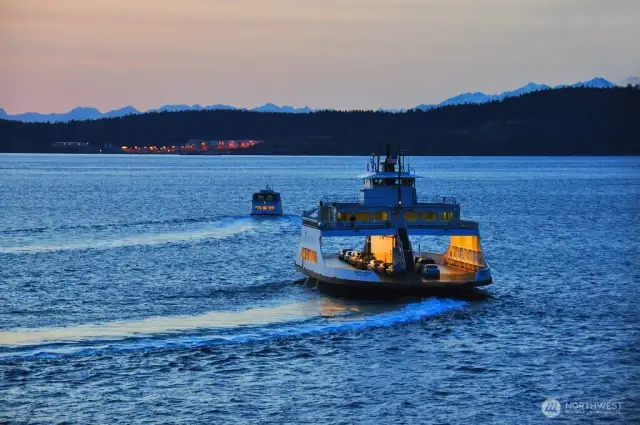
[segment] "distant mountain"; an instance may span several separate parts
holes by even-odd
[[[424,104],[418,105],[413,109],[428,110],[437,106],[443,106],[463,104],[475,104],[484,103],[496,100],[502,100],[509,97],[519,96],[528,93],[536,91],[569,87],[580,87],[607,88],[616,87],[615,84],[601,77],[598,77],[587,81],[580,82],[570,85],[559,85],[552,87],[548,85],[531,82],[519,88],[512,91],[507,91],[497,94],[486,94],[482,92],[465,93],[449,98],[442,102],[436,105],[430,104]]]
[[[623,85],[625,85],[625,86],[629,84],[632,85],[640,85],[640,77],[634,76],[630,76],[623,81]],[[0,111],[0,115],[1,117],[1,113]]]
[[[253,108],[250,110],[257,112],[285,113],[306,113],[313,112],[313,110],[307,106],[300,108],[296,108],[287,105],[279,106],[272,103],[266,103],[266,104]]]
[[[165,105],[157,109],[153,109],[146,112],[176,112],[194,110],[200,110],[203,108],[199,105],[195,105],[191,106],[183,104],[179,104],[181,105]]]
[[[203,109],[210,110],[235,110],[237,109],[235,106],[222,104],[215,104],[213,105],[204,106],[206,107]]]
[[[376,110],[376,112],[380,112],[397,113],[403,113],[407,111],[407,109],[388,108],[386,109],[384,108],[380,108]]]
[[[438,106],[442,106],[458,104],[473,103],[483,103],[492,100],[493,96],[480,92],[476,92],[472,93],[464,93],[447,99],[439,104]]]
[[[102,117],[101,113],[98,109],[91,107],[77,107],[66,113],[60,114],[51,113],[53,114],[43,114],[35,112],[29,112],[21,114],[13,115],[6,114],[5,119],[16,120],[26,122],[55,122],[77,120],[97,119]]]
[[[543,84],[539,84],[531,82],[513,91],[507,91],[502,93],[498,95],[498,99],[502,99],[514,96],[518,96],[524,94],[536,91],[551,89],[550,85]]]
[[[603,88],[611,88],[617,85],[601,77],[597,77],[587,81],[577,83],[572,85],[572,87],[582,87]]]
[[[69,120],[83,120],[100,118],[102,116],[101,112],[97,109],[92,107],[77,107],[68,112],[67,116]]]
[[[138,114],[141,112],[132,106],[129,105],[122,108],[113,110],[105,113],[101,116],[106,118],[115,117],[119,117],[134,114]]]
[[[617,85],[601,77],[597,77],[590,80],[576,83],[571,85],[560,85],[552,87],[548,85],[531,82],[517,89],[496,94],[487,94],[482,92],[464,93],[449,98],[438,104],[419,104],[413,109],[428,110],[438,106],[443,106],[463,104],[478,104],[522,95],[527,93],[554,88],[575,87],[610,88]],[[77,107],[66,113],[43,114],[32,112],[13,115],[7,114],[5,110],[0,107],[0,119],[16,120],[26,122],[58,122],[104,118],[120,117],[133,114],[144,113],[131,106],[121,108],[102,113],[98,109],[90,107]],[[202,106],[198,104],[193,105],[181,104],[164,105],[156,109],[151,109],[144,112],[168,112],[214,110],[235,110],[239,109],[269,113],[308,113],[316,111],[308,106],[300,108],[287,105],[280,106],[272,103],[267,103],[250,109],[246,109],[224,104],[217,104]],[[626,81],[631,84],[640,84],[640,77],[629,77]],[[403,112],[407,109],[381,109],[377,111],[394,112]]]

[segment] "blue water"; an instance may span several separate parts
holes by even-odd
[[[295,283],[301,277],[292,268],[302,213],[326,195],[357,195],[366,158],[322,157],[218,157],[59,155],[0,155],[0,422],[19,423],[336,423],[547,423],[540,404],[551,396],[562,402],[620,402],[619,412],[562,413],[552,420],[562,423],[630,423],[640,420],[638,384],[640,380],[639,325],[640,158],[412,158],[412,167],[425,177],[418,184],[419,196],[453,195],[462,203],[462,216],[480,221],[483,246],[495,278],[487,299],[473,301],[413,297],[392,302],[343,300]],[[286,216],[266,219],[248,217],[251,194],[268,183],[281,192]],[[442,247],[444,242],[421,239],[415,242]]]

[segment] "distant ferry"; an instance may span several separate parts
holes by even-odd
[[[481,248],[478,222],[460,219],[460,206],[454,198],[444,197],[426,203],[418,202],[415,186],[417,175],[404,167],[404,157],[392,157],[388,146],[387,155],[382,162],[379,156],[372,155],[367,173],[361,176],[365,185],[360,191],[359,200],[343,201],[325,198],[314,210],[303,213],[300,242],[294,267],[313,281],[359,294],[390,292],[401,294],[444,292],[464,290],[492,283],[492,275]],[[424,236],[449,237],[449,247],[442,253],[415,251],[409,236]],[[332,237],[352,237],[362,244],[358,247],[354,244],[333,254],[323,255],[323,242]]]
[[[282,206],[280,194],[272,189],[267,185],[266,187],[267,188],[253,194],[251,211],[251,215],[271,216],[276,215],[282,215]]]

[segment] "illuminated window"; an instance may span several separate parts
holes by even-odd
[[[356,221],[360,221],[362,222],[367,221],[367,222],[371,220],[371,216],[370,213],[366,212],[357,212],[355,215]]]
[[[430,221],[432,221],[436,219],[436,215],[435,212],[422,212],[421,215],[421,220]]]
[[[439,220],[442,221],[451,221],[453,218],[453,213],[451,212],[440,212],[439,215]]]
[[[313,250],[306,248],[302,248],[301,254],[301,258],[304,260],[311,261],[309,262],[317,263],[317,252]]]
[[[408,211],[404,212],[404,217],[406,221],[411,221],[411,222],[419,220],[418,219],[418,213],[415,211]]]
[[[374,221],[383,221],[388,220],[388,213],[384,211],[382,212],[374,212]]]
[[[346,218],[346,214],[341,212],[337,213],[337,220],[340,221],[345,220]]]

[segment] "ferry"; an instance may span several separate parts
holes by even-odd
[[[282,215],[282,206],[280,194],[272,189],[267,184],[266,188],[253,194],[251,211],[250,214],[256,216],[278,216]]]
[[[295,261],[295,269],[307,276],[307,281],[329,288],[345,290],[350,294],[393,293],[403,295],[464,291],[492,284],[492,276],[481,247],[478,222],[460,219],[460,204],[452,197],[439,197],[429,202],[419,202],[416,193],[416,173],[405,166],[404,155],[392,156],[388,145],[385,159],[372,155],[365,174],[360,176],[364,184],[358,197],[353,199],[323,199],[314,210],[303,212],[300,240]],[[409,236],[449,237],[446,252],[433,252],[415,250]],[[323,253],[323,244],[331,246],[330,238],[352,238],[362,244],[358,249],[353,244],[336,252]]]

